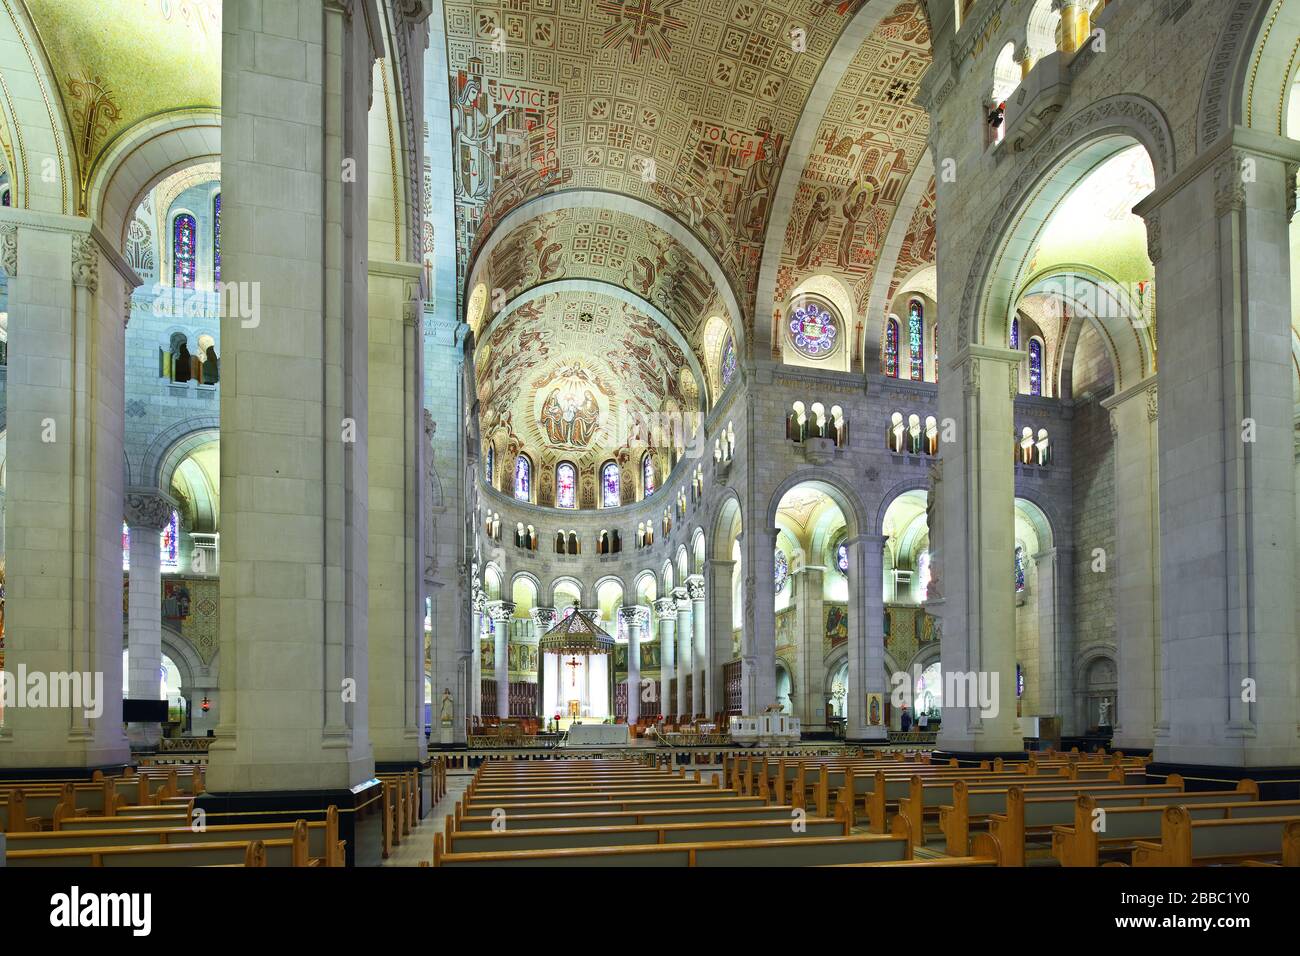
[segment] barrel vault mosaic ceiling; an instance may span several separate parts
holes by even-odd
[[[469,275],[492,291],[482,328],[495,339],[505,326],[525,335],[526,322],[494,323],[495,315],[518,297],[557,279],[593,279],[613,283],[656,306],[678,327],[706,370],[718,359],[702,353],[702,329],[724,302],[706,267],[683,243],[638,213],[648,205],[694,235],[739,304],[744,342],[752,343],[754,316],[782,310],[791,291],[812,273],[835,275],[861,304],[875,274],[887,234],[928,137],[928,119],[914,99],[930,59],[928,23],[921,4],[912,0],[500,0],[476,4],[448,2],[446,15],[461,306],[470,298]],[[881,4],[881,19],[844,70],[816,129],[786,226],[774,303],[755,303],[764,241],[772,222],[772,205],[803,110],[837,40],[851,19],[869,4]],[[542,196],[586,191],[626,197],[635,202],[553,208],[528,217],[526,205]],[[928,216],[912,224],[905,247],[911,257],[933,256],[933,202]],[[484,374],[500,379],[505,369],[483,367]],[[564,293],[546,300],[568,309]],[[508,215],[507,234],[492,235]]]

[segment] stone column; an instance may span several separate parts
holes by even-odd
[[[1022,352],[992,346],[970,345],[961,349],[940,381],[941,405],[952,410],[957,425],[955,441],[945,446],[941,488],[944,529],[936,558],[943,584],[941,655],[945,677],[943,719],[938,742],[940,749],[962,753],[1001,753],[1024,752],[1016,715],[1014,593],[1008,579],[1014,553],[1013,402]]]
[[[712,596],[710,613],[708,669],[705,685],[705,700],[706,712],[712,716],[725,711],[726,695],[723,683],[723,665],[733,660],[733,644],[734,622],[732,584],[735,562],[729,559],[710,559],[708,563],[709,575],[708,593]]]
[[[691,602],[691,621],[693,633],[692,672],[692,696],[691,705],[693,713],[702,714],[711,720],[715,711],[706,708],[705,699],[705,688],[712,665],[709,656],[706,613],[706,589],[703,575],[692,575],[687,578],[686,585]]]
[[[509,683],[508,660],[509,625],[517,606],[512,602],[498,600],[487,603],[487,613],[492,623],[494,642],[494,671],[497,695],[497,718],[503,720],[509,718]]]
[[[6,502],[6,669],[13,674],[81,675],[68,706],[7,707],[0,733],[0,768],[64,768],[69,776],[101,768],[113,772],[129,760],[129,745],[121,723],[122,579],[120,538],[123,513],[124,331],[127,298],[139,279],[95,225],[86,219],[7,208],[0,226],[0,263],[9,277]]]
[[[627,711],[626,719],[629,726],[634,726],[640,718],[640,702],[642,690],[640,668],[640,645],[643,627],[648,617],[646,609],[636,605],[625,605],[619,608],[619,614],[626,623],[628,636]]]
[[[369,605],[370,728],[376,762],[387,771],[398,771],[426,758],[427,748],[423,717],[424,678],[423,629],[426,562],[436,560],[436,550],[423,532],[432,530],[434,517],[427,503],[432,431],[427,436],[423,398],[422,351],[417,340],[417,318],[422,316],[419,263],[367,260],[367,458]],[[436,707],[455,667],[455,644],[449,640],[443,656],[447,665],[434,693]],[[439,611],[455,615],[459,608],[448,601]],[[432,589],[439,599],[445,587]]]
[[[845,540],[848,557],[848,685],[846,707],[846,739],[858,741],[886,741],[888,732],[884,716],[884,704],[889,699],[885,679],[883,608],[883,557],[884,537],[872,534],[859,534]],[[881,710],[878,724],[871,726],[868,708],[869,694],[880,693]]]
[[[660,652],[661,696],[659,711],[667,719],[672,717],[676,712],[675,706],[676,700],[672,690],[672,682],[676,675],[676,665],[674,631],[676,616],[676,602],[670,597],[658,599],[654,602],[655,617],[659,630]]]
[[[481,643],[485,628],[487,600],[485,592],[481,588],[475,587],[473,601],[472,666],[471,685],[469,692],[471,697],[471,714],[476,717],[482,717],[482,648]]]
[[[800,703],[794,714],[800,718],[803,729],[817,731],[826,729],[825,702],[825,634],[823,601],[825,567],[806,565],[791,575],[791,583],[795,588],[797,612],[800,620],[799,635],[799,685],[794,689]]]
[[[1071,54],[1080,49],[1088,39],[1090,32],[1090,21],[1087,6],[1089,0],[1058,0],[1061,14],[1061,28],[1059,48],[1064,53]]]
[[[1105,400],[1101,403],[1110,410],[1115,453],[1115,534],[1114,577],[1117,647],[1117,695],[1113,746],[1126,750],[1152,750],[1156,728],[1161,719],[1161,673],[1160,514],[1157,389],[1154,375]]]
[[[676,605],[677,665],[676,672],[678,693],[675,701],[678,717],[693,718],[690,699],[686,692],[686,677],[693,671],[693,630],[690,618],[691,610],[687,589],[679,586],[672,593]]]
[[[224,303],[222,322],[221,468],[223,539],[220,626],[221,719],[210,752],[209,789],[214,796],[259,791],[314,791],[320,801],[358,794],[356,787],[375,778],[369,728],[367,340],[367,121],[372,65],[383,49],[374,18],[342,0],[283,0],[272,13],[255,4],[226,4],[223,24],[222,105],[223,280],[235,290]]]
[[[172,499],[151,489],[134,489],[126,493],[124,515],[130,535],[130,565],[128,583],[128,695],[131,699],[159,700],[161,660],[161,597],[160,534],[170,521],[176,505]],[[161,736],[161,723],[130,723],[129,734],[132,744],[143,749],[155,748]]]
[[[536,607],[531,610],[530,615],[533,625],[534,641],[539,648],[538,655],[537,689],[535,715],[543,720],[549,716],[544,713],[544,672],[543,662],[540,650],[540,639],[555,626],[558,616],[558,610],[553,607]],[[614,706],[611,700],[611,713]]]
[[[1156,729],[1156,761],[1238,768],[1300,764],[1296,683],[1295,514],[1288,217],[1294,206],[1295,168],[1300,159],[1300,143],[1239,128],[1206,150],[1191,167],[1147,197],[1135,210],[1146,219],[1162,315],[1175,317],[1158,325],[1160,364],[1158,436],[1163,725]],[[1178,238],[1163,245],[1161,235]]]
[[[775,665],[774,554],[776,542],[776,529],[755,528],[741,533],[741,543],[745,573],[742,599],[744,603],[742,659],[743,663],[742,704],[744,715],[759,714],[776,702]]]
[[[1037,696],[1033,709],[1023,708],[1026,716],[1055,715],[1064,719],[1072,708],[1072,697],[1066,671],[1068,658],[1061,643],[1060,623],[1062,616],[1059,590],[1058,549],[1053,547],[1034,555],[1035,567],[1035,592],[1033,596],[1036,603],[1038,646],[1037,659],[1032,662],[1037,689]]]

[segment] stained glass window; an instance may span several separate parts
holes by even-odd
[[[1010,349],[1018,349],[1019,345],[1019,330],[1018,317],[1012,319],[1010,334]]]
[[[909,330],[910,368],[910,378],[915,381],[920,381],[924,379],[923,306],[919,300],[914,299],[909,302],[908,324]]]
[[[178,553],[179,521],[177,512],[173,512],[167,525],[159,534],[160,565],[164,569],[176,569],[178,565]],[[130,532],[127,523],[123,521],[122,528],[122,571],[130,571]]]
[[[842,543],[838,547],[836,553],[836,566],[842,574],[847,574],[849,563],[847,545]]]
[[[221,245],[220,240],[221,218],[221,194],[217,193],[214,198],[213,203],[214,224],[213,231],[214,249],[213,260],[214,282],[219,282],[221,277]]]
[[[899,325],[897,320],[892,317],[887,322],[885,342],[885,374],[890,377],[898,378],[899,368]]]
[[[733,335],[729,334],[722,345],[720,366],[722,386],[725,389],[733,378],[737,368],[737,357]]]
[[[937,384],[939,376],[939,328],[936,322],[933,328],[932,335],[932,351],[934,367],[934,380]]]
[[[835,349],[838,343],[838,325],[833,316],[824,308],[814,302],[807,302],[798,306],[792,311],[789,321],[789,332],[792,343],[797,352],[809,358],[820,359],[829,356]]]
[[[927,601],[929,587],[931,579],[931,556],[929,551],[925,550],[918,556],[918,592],[920,602]]]
[[[943,700],[942,674],[940,662],[936,661],[924,669],[917,678],[915,684],[914,707],[916,714],[932,714],[942,708]]]
[[[494,485],[495,469],[495,450],[493,445],[489,445],[487,451],[485,459],[485,476],[489,485]]]
[[[1022,667],[1018,662],[1016,668],[1016,694],[1017,698],[1023,697],[1024,687],[1024,675]]]
[[[642,465],[643,474],[644,494],[648,498],[655,490],[655,475],[653,458],[651,452],[646,452],[643,458]]]
[[[1015,549],[1015,589],[1017,593],[1025,591],[1025,576],[1024,553],[1023,547],[1018,545]]]
[[[616,507],[621,503],[620,486],[620,475],[618,465],[610,460],[602,469],[602,507]]]
[[[1036,396],[1042,396],[1042,342],[1036,338],[1032,338],[1029,343],[1029,360],[1030,394]]]
[[[523,501],[530,501],[532,488],[531,483],[531,464],[526,456],[520,455],[516,460],[514,475],[514,495],[516,499]]]
[[[781,549],[777,548],[774,554],[774,577],[775,593],[780,593],[787,583],[789,576],[789,570],[788,561],[784,553]]]
[[[9,207],[11,206],[11,189],[6,188],[0,192],[0,206]]]
[[[191,289],[195,286],[196,242],[196,226],[194,217],[188,214],[181,214],[174,219],[173,228],[174,287]]]
[[[576,468],[568,462],[562,462],[556,467],[556,507],[569,509],[576,508]]]

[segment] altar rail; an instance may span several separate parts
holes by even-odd
[[[806,758],[818,756],[863,756],[865,751],[860,747],[828,742],[812,742],[778,747],[702,746],[678,747],[613,746],[576,749],[556,748],[534,748],[472,747],[462,750],[432,751],[436,755],[445,757],[450,770],[473,770],[486,761],[518,759],[533,760],[577,760],[624,759],[637,760],[653,765],[684,766],[721,766],[726,758],[766,756],[769,760],[783,758]],[[873,746],[870,750],[889,749]]]

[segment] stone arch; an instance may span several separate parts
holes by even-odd
[[[1144,147],[1153,165],[1157,190],[1172,178],[1176,167],[1173,135],[1161,109],[1147,98],[1121,93],[1084,106],[1057,124],[1052,134],[1029,153],[1028,158],[1006,192],[1004,201],[991,217],[967,278],[961,302],[957,304],[959,348],[978,343],[1005,344],[1014,307],[1014,296],[1022,260],[1054,208],[1080,180],[1085,171],[1135,143]]]
[[[74,185],[79,179],[71,136],[61,105],[60,89],[24,4],[6,2],[0,9],[0,123],[4,126],[11,149],[5,156],[12,186],[12,204],[16,208],[63,214],[76,214]],[[57,166],[57,178],[53,181],[42,175],[41,160],[53,157]]]
[[[1286,98],[1291,79],[1300,68],[1300,57],[1293,38],[1300,32],[1300,4],[1293,0],[1274,0],[1266,5],[1255,0],[1226,0],[1218,39],[1202,86],[1197,122],[1197,150],[1205,150],[1239,124],[1285,136]]]
[[[1105,273],[1086,265],[1079,264],[1067,268],[1055,267],[1048,272],[1032,277],[1013,298],[1012,307],[1027,296],[1038,294],[1054,294],[1074,307],[1077,317],[1081,316],[1093,323],[1100,333],[1114,372],[1117,392],[1123,391],[1126,372],[1130,381],[1138,381],[1155,371],[1151,343],[1139,331],[1138,325],[1145,321],[1131,297],[1121,284]],[[1067,391],[1071,360],[1084,323],[1074,321],[1057,347],[1055,380],[1059,385],[1057,396],[1068,397],[1073,393]]]
[[[883,536],[883,525],[885,517],[891,505],[902,495],[911,491],[921,491],[930,496],[930,490],[926,481],[918,476],[905,478],[897,482],[888,489],[882,498],[876,514],[874,523],[870,528],[870,533]]]
[[[753,351],[754,358],[765,357],[772,353],[772,310],[777,306],[775,293],[782,249],[795,205],[796,192],[813,153],[817,134],[830,103],[855,55],[884,18],[893,12],[893,4],[864,3],[854,12],[830,52],[805,102],[780,171],[765,236],[756,291]],[[855,355],[860,354],[860,343],[853,341]],[[922,8],[929,22],[929,15],[923,4]],[[902,214],[900,209],[895,215],[896,220]]]
[[[552,580],[548,592],[550,596],[550,606],[554,607],[562,613],[564,607],[557,600],[557,591],[561,585],[570,585],[579,595],[578,602],[580,607],[585,607],[588,603],[581,580],[572,575],[564,574],[556,577]]]
[[[725,488],[714,513],[713,524],[713,555],[730,559],[735,534],[731,530],[738,525],[742,533],[744,528],[743,509],[739,495],[732,488]]]
[[[219,417],[215,415],[192,417],[175,423],[157,434],[144,453],[138,472],[141,484],[147,486],[152,484],[165,493],[168,489],[176,467],[185,457],[197,448],[210,442],[219,440]]]
[[[709,249],[697,238],[693,232],[664,210],[636,198],[602,190],[577,189],[544,194],[515,207],[493,226],[491,233],[479,246],[470,265],[464,288],[477,290],[481,271],[490,260],[492,250],[517,227],[538,216],[558,210],[586,208],[621,211],[638,217],[657,227],[681,244],[706,271],[718,292],[736,339],[737,354],[744,355],[745,337],[744,313],[727,276]]]
[[[109,146],[89,185],[88,196],[91,217],[120,251],[125,249],[127,230],[137,207],[158,183],[181,170],[201,163],[220,162],[220,112],[212,110],[195,109],[172,112],[149,118],[120,133]],[[159,237],[160,248],[166,237]]]
[[[850,482],[838,475],[821,468],[800,468],[790,475],[778,485],[770,499],[767,507],[765,528],[776,530],[776,518],[781,502],[786,494],[798,485],[809,484],[830,497],[840,510],[848,527],[848,533],[851,537],[863,532],[868,526],[865,510],[857,493]]]

